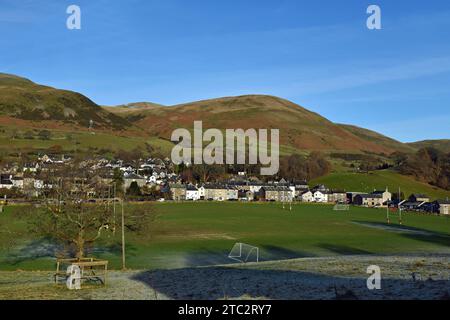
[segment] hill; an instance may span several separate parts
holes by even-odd
[[[81,94],[37,84],[28,79],[8,74],[0,73],[0,126],[6,129],[5,138],[12,135],[9,131],[17,129],[23,133],[29,128],[50,130],[75,133],[87,130],[92,119],[96,132],[107,132],[111,137],[118,136],[135,137],[153,139],[157,145],[164,145],[164,149],[169,149],[171,143],[169,139],[173,130],[179,128],[192,128],[194,120],[202,120],[205,128],[233,129],[264,128],[280,129],[281,154],[306,153],[313,151],[322,151],[327,153],[370,154],[390,154],[396,151],[413,152],[424,146],[433,146],[442,150],[450,150],[450,140],[426,141],[408,144],[404,144],[375,132],[347,124],[336,124],[321,116],[285,99],[264,95],[250,95],[212,99],[171,106],[147,102],[138,102],[112,107],[102,107]]]
[[[417,148],[413,145],[405,144],[391,138],[385,136],[374,131],[358,127],[353,125],[343,124],[339,124],[339,126],[366,141],[370,141],[377,144],[377,145],[381,145],[386,147],[392,149],[403,152],[414,152]]]
[[[427,140],[410,143],[406,144],[409,146],[413,148],[418,149],[429,147],[431,147],[439,150],[446,153],[450,153],[450,139],[443,139],[441,140]]]
[[[248,95],[244,96],[219,98],[166,107],[152,105],[138,108],[107,108],[107,110],[123,117],[127,120],[155,135],[168,139],[175,128],[192,128],[194,120],[202,120],[205,128],[217,128],[222,130],[239,128],[246,129],[253,128],[258,129],[267,128],[280,129],[281,144],[286,148],[294,152],[315,150],[319,151],[362,152],[382,154],[389,154],[399,149],[407,150],[412,149],[396,141],[372,132],[369,134],[361,129],[357,130],[353,127],[336,124],[317,114],[287,100],[276,97],[263,95]]]
[[[123,130],[130,126],[129,122],[118,116],[105,110],[86,97],[79,93],[65,90],[61,90],[50,87],[37,84],[27,79],[11,75],[0,73],[0,123],[6,124],[16,123],[21,126],[26,126],[28,122],[43,122],[42,127],[51,127],[69,125],[80,127],[88,128],[92,119],[95,128],[102,129]]]

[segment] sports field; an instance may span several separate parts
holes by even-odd
[[[221,203],[164,203],[153,204],[158,215],[148,234],[142,235],[127,232],[127,267],[134,269],[159,269],[222,264],[231,262],[227,256],[234,244],[241,241],[261,248],[260,257],[262,261],[309,257],[348,255],[392,254],[396,255],[418,253],[450,253],[450,219],[446,217],[407,214],[403,215],[404,226],[398,225],[398,216],[391,214],[392,225],[386,225],[386,211],[382,209],[351,208],[348,212],[335,212],[332,206],[322,205],[294,204],[292,211],[282,208],[281,204]],[[37,239],[28,231],[28,211],[23,207],[8,207],[0,216],[0,270],[50,270],[54,268],[54,257],[56,246],[44,239]],[[110,259],[113,268],[120,268],[120,233],[103,238],[92,251],[92,256]],[[132,212],[134,205],[127,205],[125,212]]]

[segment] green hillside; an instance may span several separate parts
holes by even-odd
[[[382,171],[375,171],[368,174],[360,173],[340,172],[336,172],[321,178],[315,179],[310,182],[311,186],[319,184],[324,184],[329,187],[335,189],[344,189],[345,191],[362,192],[371,192],[376,189],[379,190],[384,190],[387,186],[391,192],[398,192],[399,186],[406,197],[413,193],[420,193],[428,195],[433,199],[443,199],[450,196],[450,192],[432,186],[418,181],[410,177],[401,175],[389,170],[384,170]]]
[[[408,145],[414,148],[419,149],[429,147],[431,147],[446,153],[450,153],[450,139],[443,139],[439,140],[428,140],[410,143],[408,143]]]
[[[29,121],[55,121],[67,124],[72,124],[86,128],[89,127],[91,119],[95,128],[122,130],[130,127],[130,123],[123,118],[118,116],[103,109],[88,98],[79,93],[65,90],[61,90],[46,86],[36,84],[30,80],[11,75],[0,73],[0,116]],[[7,118],[2,121],[7,123]]]

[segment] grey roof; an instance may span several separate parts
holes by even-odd
[[[403,206],[419,206],[424,202],[416,202],[418,201],[414,202],[410,201],[409,202],[405,202],[400,205]]]
[[[291,191],[288,187],[284,186],[265,186],[261,189],[264,189],[266,191],[278,191],[276,192],[285,191]]]
[[[145,178],[139,175],[133,173],[125,176],[124,175],[124,179],[144,179],[145,181]]]
[[[423,194],[412,194],[413,197],[418,198],[429,198],[427,195]]]
[[[361,196],[361,198],[366,199],[374,198],[375,199],[381,199],[382,197],[382,195],[378,194],[361,194],[356,196]]]

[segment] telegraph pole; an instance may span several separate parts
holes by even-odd
[[[126,270],[125,250],[125,227],[124,208],[124,201],[123,198],[121,202],[122,204],[121,216],[122,230],[122,270]]]
[[[402,212],[400,204],[401,194],[401,190],[399,186],[399,223],[400,225],[404,224],[402,222]]]
[[[387,204],[387,223],[390,224],[389,208],[389,204]]]
[[[113,190],[113,196],[114,194],[113,201],[113,218],[114,222],[113,233],[115,236],[117,224],[116,217],[116,199],[117,201],[116,194],[116,184],[114,181]]]

